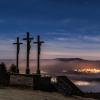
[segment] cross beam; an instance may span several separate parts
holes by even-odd
[[[40,36],[38,34],[37,39],[37,41],[33,43],[36,44],[37,44],[37,74],[41,75],[39,74],[41,73],[40,70],[40,57],[41,49],[41,45],[45,42],[40,40]]]
[[[26,67],[26,74],[30,74],[29,63],[29,58],[31,46],[31,42],[33,39],[34,38],[30,37],[30,33],[28,31],[26,34],[26,38],[23,38],[23,41],[24,39],[27,43],[27,55],[26,60],[27,58]]]
[[[22,44],[24,44],[19,41],[19,37],[17,37],[17,39],[16,43],[12,43],[15,45],[16,45],[17,49],[16,54],[16,65],[17,69],[16,67],[16,73],[19,73],[19,57],[20,45]]]

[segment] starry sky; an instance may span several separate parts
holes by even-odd
[[[48,59],[57,58],[61,58],[78,57],[86,59],[91,59],[93,60],[100,59],[100,0],[0,0],[0,59],[14,59],[15,57],[15,53],[16,49],[14,45],[12,43],[16,41],[16,37],[19,36],[21,41],[24,43],[21,47],[20,57],[25,59],[25,54],[26,50],[25,41],[22,41],[23,37],[25,37],[25,34],[27,31],[31,33],[31,37],[32,36],[36,39],[37,34],[41,35],[41,39],[45,41],[45,44],[43,44],[42,49],[42,58]],[[36,47],[32,42],[31,56],[30,54],[31,59],[35,59],[36,57]]]

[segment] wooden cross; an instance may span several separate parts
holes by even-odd
[[[28,31],[26,34],[26,38],[23,38],[23,40],[27,41],[27,55],[26,60],[27,58],[26,67],[26,74],[30,74],[29,63],[29,58],[31,46],[31,42],[33,39],[34,38],[30,37],[30,33]]]
[[[12,43],[15,44],[17,48],[16,53],[16,65],[17,69],[16,67],[16,73],[19,73],[19,57],[20,45],[22,44],[24,44],[19,41],[19,37],[17,37],[17,39],[16,43]]]
[[[42,43],[43,43],[45,42],[40,40],[40,36],[38,34],[37,38],[37,42],[34,42],[34,44],[37,44],[37,74],[41,75],[40,74],[40,59],[41,47]]]

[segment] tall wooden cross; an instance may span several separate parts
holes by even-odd
[[[28,31],[26,34],[26,38],[24,38],[22,39],[27,41],[27,55],[26,60],[27,58],[26,65],[26,74],[30,74],[29,63],[29,58],[31,46],[31,42],[33,39],[34,38],[30,37],[30,33]]]
[[[12,43],[15,44],[17,48],[16,55],[16,65],[17,69],[16,67],[16,73],[19,73],[19,57],[20,45],[22,44],[24,44],[19,41],[19,37],[17,37],[17,39],[16,43]]]
[[[43,43],[45,42],[40,40],[40,36],[38,34],[37,39],[37,41],[33,43],[36,44],[37,44],[37,74],[41,75],[40,74],[40,59],[41,47],[42,43]]]

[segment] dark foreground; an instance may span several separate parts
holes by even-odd
[[[90,98],[94,98],[98,100],[100,100],[100,93],[88,93],[84,95],[86,96],[84,97]]]
[[[48,93],[50,92],[35,91],[26,89],[19,89],[7,87],[8,88],[0,88],[0,100],[95,100],[97,99],[85,98],[77,96],[73,96],[69,97],[70,96],[64,96],[58,93],[52,92]]]

